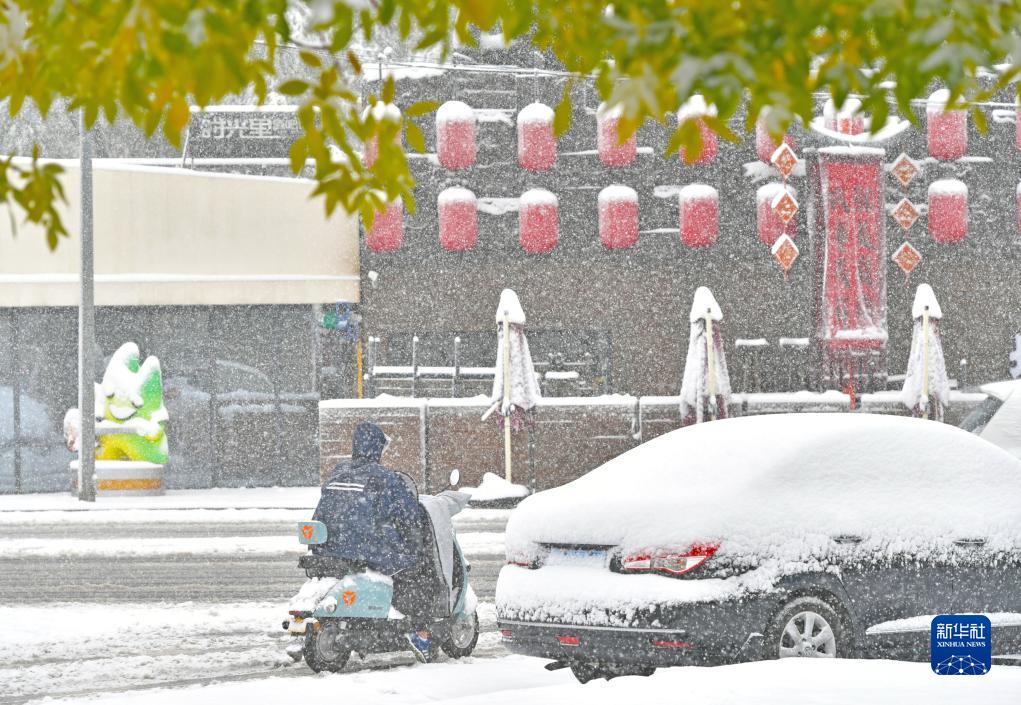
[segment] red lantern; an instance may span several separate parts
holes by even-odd
[[[786,224],[773,207],[773,202],[783,193],[785,188],[784,184],[777,182],[773,182],[760,187],[756,193],[757,223],[757,231],[760,242],[771,248],[783,233],[793,237],[796,231],[796,220],[792,218]],[[792,195],[796,195],[794,189],[788,186],[787,189]]]
[[[366,235],[366,246],[374,252],[394,252],[400,248],[403,240],[403,202],[398,200],[388,204],[384,211],[377,214],[370,229]]]
[[[779,146],[770,134],[764,117],[760,117],[756,123],[755,134],[756,152],[759,159],[765,163],[770,164],[772,155]],[[794,138],[789,134],[785,134],[783,140],[793,150],[796,148]]]
[[[695,159],[689,162],[686,158],[686,153],[683,145],[679,150],[679,158],[686,164],[694,165],[711,163],[717,156],[717,134],[706,124],[704,117],[714,117],[718,114],[715,106],[706,104],[702,95],[694,94],[677,113],[678,124],[694,119],[697,123],[702,143],[701,151]]]
[[[952,244],[960,242],[966,237],[968,228],[968,187],[962,182],[955,179],[945,179],[932,182],[928,189],[928,232],[935,241],[942,244]]]
[[[402,120],[402,113],[398,107],[390,103],[379,101],[373,106],[365,109],[362,115],[363,122],[371,115],[377,122],[390,121],[400,124]],[[363,158],[366,166],[371,169],[378,157],[378,146],[377,137],[372,136],[365,142]],[[400,129],[393,140],[395,144],[400,145],[402,141]]]
[[[714,244],[718,234],[718,193],[713,187],[702,184],[691,184],[681,189],[679,197],[680,213],[680,239],[686,246],[694,248],[703,248]]]
[[[439,108],[436,115],[436,133],[438,162],[446,169],[467,169],[475,163],[476,155],[475,126],[475,115],[471,107],[461,101],[448,101]]]
[[[633,162],[637,153],[636,140],[636,135],[632,135],[627,141],[619,143],[618,126],[623,110],[618,106],[608,110],[603,102],[597,110],[597,150],[600,161],[606,166],[615,167],[627,166]]]
[[[462,252],[470,250],[475,246],[478,237],[477,214],[477,203],[475,194],[468,189],[457,187],[450,187],[441,192],[438,197],[438,214],[440,243],[445,250],[452,252]]]
[[[523,193],[519,201],[519,240],[523,249],[530,254],[544,254],[554,251],[558,241],[558,198],[552,193],[543,189],[533,189]]]
[[[554,166],[556,159],[556,142],[553,129],[554,110],[545,105],[537,102],[528,105],[520,111],[517,118],[518,156],[520,166],[531,171],[546,171]]]
[[[600,242],[608,249],[622,249],[631,247],[638,241],[638,196],[634,189],[621,185],[611,185],[601,190],[598,197],[599,227]]]
[[[967,112],[963,110],[946,110],[946,105],[949,99],[949,90],[941,89],[931,94],[927,102],[926,114],[927,118],[927,144],[929,155],[940,160],[950,160],[962,158],[967,152]]]
[[[861,112],[861,101],[855,98],[847,98],[840,110],[836,109],[832,99],[828,99],[824,105],[823,109],[824,127],[829,130],[848,135],[858,135],[864,133],[864,116]]]

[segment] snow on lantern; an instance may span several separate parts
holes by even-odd
[[[929,155],[940,160],[950,160],[962,158],[967,152],[967,110],[945,110],[950,95],[948,90],[940,89],[930,95],[926,106],[927,128],[927,145]]]
[[[698,248],[708,247],[714,243],[718,234],[718,193],[713,187],[703,184],[691,184],[681,189],[679,196],[680,224],[680,239],[687,247]]]
[[[942,244],[953,244],[961,241],[967,236],[968,222],[968,187],[962,182],[955,179],[936,180],[928,187],[928,232],[935,241]]]
[[[395,252],[401,247],[404,232],[403,223],[403,202],[399,199],[388,204],[383,212],[377,214],[371,227],[366,234],[366,245],[373,252]]]
[[[621,185],[611,185],[601,190],[598,196],[599,228],[600,241],[608,249],[622,249],[632,247],[638,241],[638,196],[634,189]]]
[[[450,252],[464,252],[472,249],[477,242],[478,236],[477,213],[477,199],[472,191],[459,187],[453,187],[443,190],[438,197],[438,213],[440,242],[443,248]]]
[[[532,189],[523,193],[519,200],[519,240],[523,249],[530,254],[544,254],[554,251],[558,241],[558,199],[554,194],[544,189]]]
[[[715,105],[707,105],[702,95],[694,94],[681,108],[677,113],[678,125],[688,120],[696,120],[700,134],[702,143],[701,151],[697,157],[690,161],[686,160],[686,152],[683,146],[679,149],[679,158],[687,164],[707,164],[712,162],[717,154],[717,135],[705,122],[704,117],[714,117],[718,114]]]
[[[362,119],[364,123],[370,115],[379,123],[386,121],[395,123],[399,126],[402,120],[402,113],[395,104],[379,101],[374,105],[363,110]],[[378,157],[378,144],[376,136],[372,136],[365,142],[363,158],[366,166],[371,169]],[[395,144],[400,145],[402,141],[400,126],[398,128],[394,140]]]
[[[605,103],[601,103],[597,111],[597,148],[599,159],[604,165],[614,167],[627,166],[633,162],[637,153],[636,138],[634,134],[622,144],[619,140],[618,128],[623,109],[619,105],[612,108],[607,108]]]
[[[829,130],[848,135],[858,135],[864,133],[864,116],[861,112],[861,101],[855,98],[846,99],[841,109],[837,110],[831,97],[825,103],[823,109],[824,127]]]
[[[531,171],[546,171],[554,166],[556,159],[556,142],[553,129],[554,112],[549,106],[536,102],[528,105],[520,111],[517,118],[518,156],[520,166]]]
[[[774,202],[784,191],[785,187],[783,183],[773,182],[760,187],[756,193],[757,223],[757,231],[760,242],[771,248],[782,234],[793,236],[796,231],[796,220],[792,218],[786,224],[773,207]],[[788,185],[786,190],[796,197],[796,191]]]
[[[759,159],[767,164],[771,164],[771,158],[773,154],[779,146],[779,143],[774,140],[769,131],[766,116],[768,111],[764,109],[756,123],[755,132],[755,138],[756,152]],[[789,134],[785,134],[782,140],[790,146],[793,151],[796,148],[794,138]]]
[[[465,169],[471,167],[476,161],[475,114],[471,107],[461,101],[447,101],[439,108],[436,115],[436,133],[438,162],[446,169]]]

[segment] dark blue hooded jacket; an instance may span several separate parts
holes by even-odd
[[[376,424],[362,422],[356,429],[353,437],[352,458],[337,465],[324,486],[313,519],[325,523],[329,532],[326,543],[313,547],[313,554],[341,558],[389,575],[414,567],[421,561],[423,549],[424,511],[419,502],[413,484],[406,478],[388,469],[379,462],[386,445],[386,436]]]

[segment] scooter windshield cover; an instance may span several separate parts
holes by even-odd
[[[300,543],[306,545],[315,545],[325,543],[327,539],[327,528],[324,523],[316,521],[307,521],[298,524],[298,535]]]

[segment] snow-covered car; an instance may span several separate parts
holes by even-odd
[[[507,564],[500,573],[496,593],[498,621],[506,645],[514,652],[554,659],[558,666],[570,666],[580,680],[630,673],[649,673],[658,666],[719,663],[776,657],[927,656],[931,614],[986,613],[994,623],[993,644],[999,653],[1011,653],[1021,639],[1021,462],[994,445],[956,427],[919,419],[861,414],[787,414],[716,421],[674,431],[625,453],[570,484],[529,497],[512,513],[506,532]]]
[[[1017,457],[1021,458],[1021,379],[986,384],[980,387],[980,391],[986,394],[987,398],[967,415],[959,425],[965,430],[971,432],[1000,447]]]

